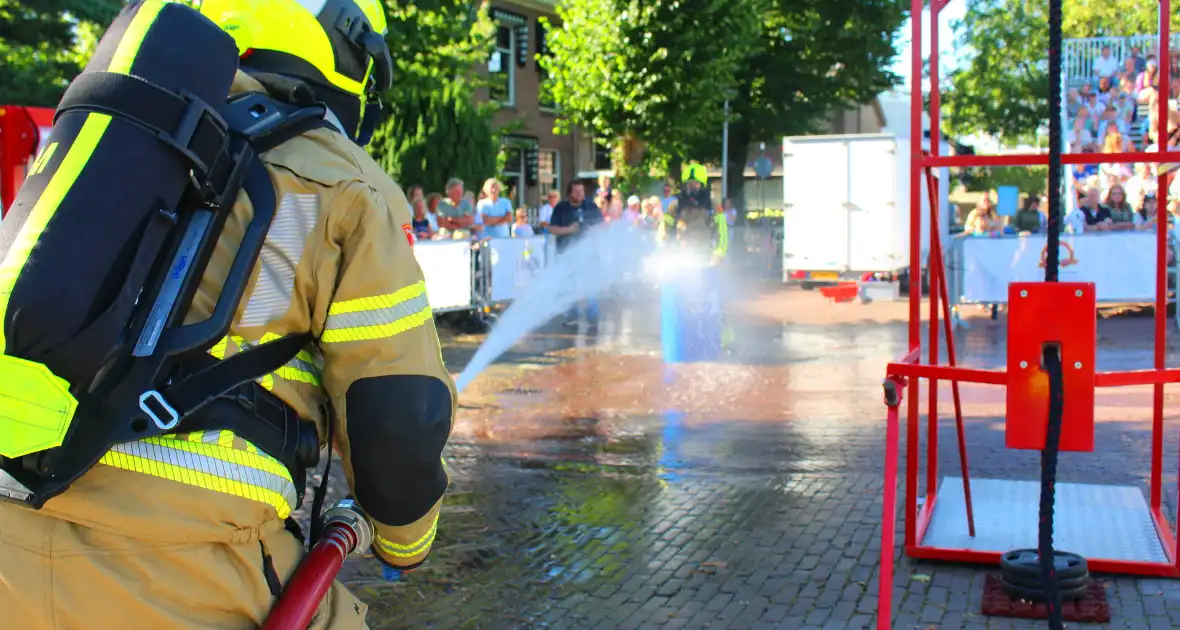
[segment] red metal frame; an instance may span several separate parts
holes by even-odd
[[[913,558],[998,564],[1000,553],[930,547],[921,544],[936,504],[938,476],[938,380],[951,381],[954,390],[964,484],[969,484],[957,386],[961,382],[1007,386],[1007,371],[957,367],[953,337],[947,329],[948,365],[939,364],[939,316],[948,319],[942,255],[936,214],[932,214],[929,266],[929,343],[927,364],[921,363],[921,291],[909,291],[909,353],[887,367],[886,388],[899,394],[888,402],[885,487],[878,627],[889,628],[891,613],[893,535],[895,527],[894,494],[898,462],[898,412],[907,384],[912,394],[906,400],[905,554]],[[1088,561],[1093,571],[1180,578],[1180,551],[1171,525],[1162,508],[1163,384],[1180,382],[1180,369],[1165,368],[1167,312],[1167,223],[1157,230],[1157,263],[1153,367],[1145,370],[1095,373],[1093,387],[1153,386],[1153,408],[1149,507],[1168,562],[1135,562],[1093,558]],[[956,167],[1047,165],[1048,154],[940,156],[939,15],[949,0],[930,0],[929,114],[930,118],[929,153],[924,152],[922,128],[923,88],[922,28],[923,0],[911,0],[911,75],[910,268],[913,279],[921,267],[921,185],[923,174],[931,181],[933,168]],[[1063,154],[1061,164],[1134,163],[1180,162],[1180,152],[1167,150],[1166,141],[1154,153]],[[919,403],[916,379],[928,379],[926,478],[925,501],[919,510]],[[1159,59],[1169,59],[1171,0],[1159,0]],[[1159,99],[1158,138],[1167,138],[1168,98]],[[1160,213],[1167,213],[1168,173],[1159,174]],[[1160,85],[1170,85],[1170,63],[1160,66]],[[937,213],[937,199],[931,191],[930,209]],[[969,486],[966,487],[967,509],[971,515]]]
[[[16,106],[0,106],[0,218],[4,215],[15,198],[16,193],[24,179],[26,165],[36,152],[40,139],[40,129],[52,127],[54,109]]]

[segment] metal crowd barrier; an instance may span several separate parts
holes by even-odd
[[[490,313],[491,309],[515,299],[552,258],[555,248],[552,237],[536,236],[523,238],[487,238],[475,240],[418,241],[414,247],[415,255],[423,271],[432,308],[436,314],[462,312]]]
[[[1062,236],[1061,275],[1064,280],[1096,283],[1098,304],[1153,304],[1155,300],[1155,232],[1125,232],[1072,234]],[[994,238],[969,236],[953,238],[945,262],[950,306],[1005,304],[1007,283],[1025,281],[1043,270],[1039,265],[1043,262],[1045,234],[1035,234],[1026,236],[1012,235]],[[1180,243],[1173,232],[1169,232],[1169,248],[1173,255],[1168,271],[1168,304],[1175,304],[1180,275],[1176,253]],[[1176,308],[1176,322],[1180,327],[1180,308]]]
[[[414,246],[415,255],[423,271],[432,308],[435,314],[469,312],[485,315],[518,298],[534,279],[556,258],[556,240],[551,234],[519,238],[491,238],[416,242]],[[776,230],[771,224],[763,226],[738,226],[730,228],[730,263],[752,274],[774,276],[773,264],[781,261],[781,220]],[[650,238],[655,239],[655,232],[651,231]]]

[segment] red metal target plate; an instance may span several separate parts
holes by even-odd
[[[1042,348],[1047,343],[1060,343],[1064,370],[1064,405],[1060,451],[1090,452],[1094,451],[1094,424],[1096,337],[1097,326],[1095,289],[1093,283],[1010,283],[1009,293],[1006,444],[1008,448],[1040,450],[1044,447],[1048,417],[1049,395],[1049,379],[1041,364]]]

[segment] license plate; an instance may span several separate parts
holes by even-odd
[[[832,271],[819,271],[810,273],[810,279],[814,280],[835,281],[839,279],[839,273]]]

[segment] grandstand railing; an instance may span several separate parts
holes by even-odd
[[[1064,74],[1071,86],[1075,86],[1093,76],[1092,64],[1101,54],[1102,47],[1109,45],[1112,50],[1112,56],[1117,59],[1123,59],[1129,55],[1131,48],[1138,47],[1144,56],[1155,51],[1155,46],[1158,40],[1158,35],[1136,35],[1138,36],[1078,38],[1064,40],[1063,58]],[[1170,37],[1171,50],[1180,50],[1180,33]]]

